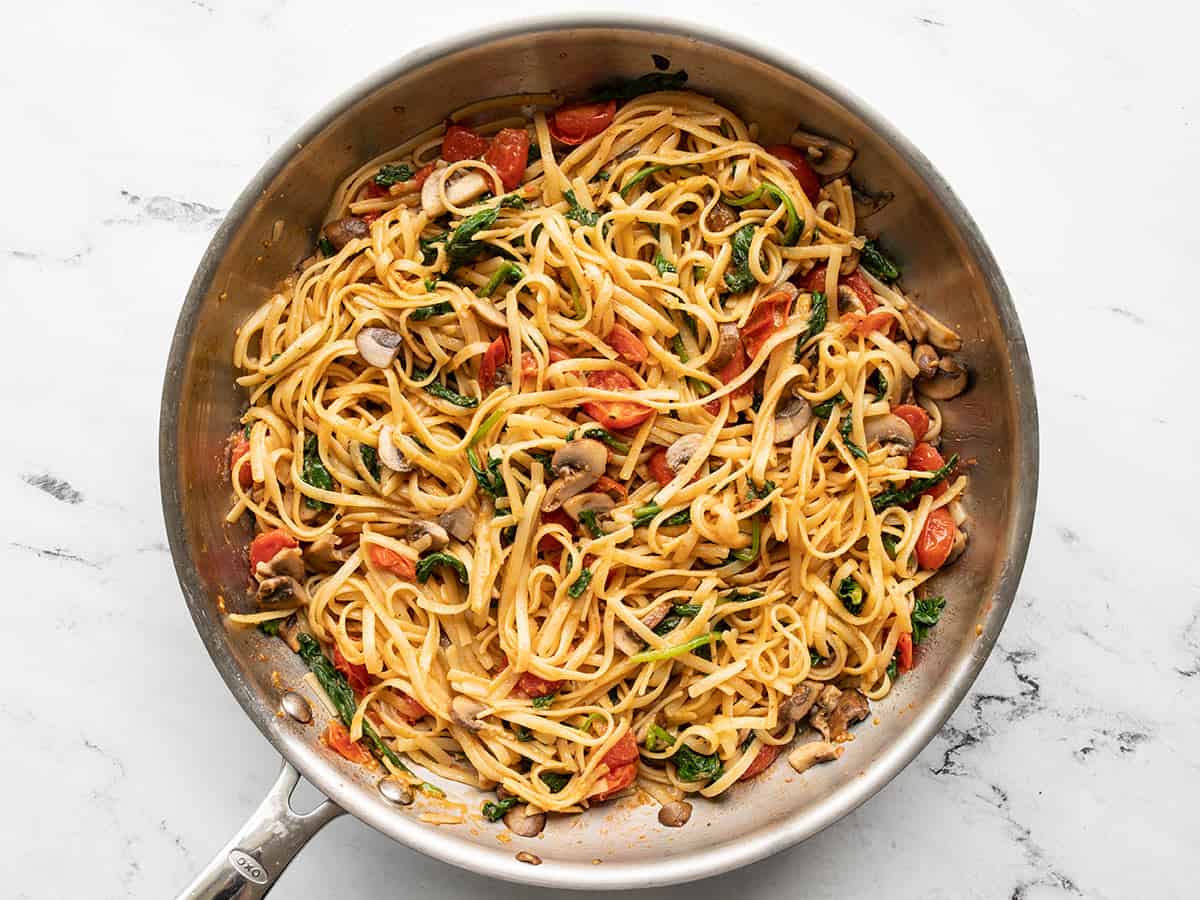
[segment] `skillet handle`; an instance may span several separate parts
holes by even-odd
[[[296,814],[290,807],[290,797],[299,779],[299,772],[285,760],[278,778],[266,797],[238,832],[179,896],[176,900],[252,900],[264,897],[293,858],[324,825],[344,812],[339,806],[327,799],[306,815]]]

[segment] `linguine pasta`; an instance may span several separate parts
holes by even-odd
[[[385,767],[407,779],[396,753],[439,775],[525,800],[530,811],[577,812],[634,782],[663,802],[718,793],[763,769],[813,723],[836,756],[846,728],[912,664],[912,644],[940,608],[921,587],[966,539],[957,502],[967,483],[937,453],[942,428],[935,387],[954,381],[953,334],[910,302],[856,220],[856,199],[845,173],[810,184],[812,170],[756,143],[756,129],[705,96],[670,90],[585,109],[571,122],[547,95],[487,101],[453,116],[477,139],[438,128],[363,166],[336,189],[319,253],[306,261],[240,327],[233,361],[250,401],[234,449],[232,522],[249,513],[256,525],[258,611],[230,617],[241,623],[271,623],[314,636],[355,691],[347,735],[325,739],[352,759],[380,736]],[[446,163],[454,140],[481,152]],[[838,695],[863,697],[859,714],[836,706]],[[511,152],[522,154],[515,186]]]

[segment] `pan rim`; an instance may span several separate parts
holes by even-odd
[[[437,859],[482,874],[515,882],[564,889],[624,889],[681,883],[724,873],[793,846],[846,816],[881,790],[921,752],[962,702],[992,650],[1015,599],[1032,532],[1038,481],[1038,423],[1032,370],[1023,333],[1005,280],[977,225],[932,163],[885,119],[851,92],[801,62],[752,41],[680,20],[648,15],[556,14],[517,19],[503,25],[480,28],[415,49],[372,74],[325,105],[268,159],[235,201],[205,251],[185,297],[169,351],[160,410],[159,469],[164,518],[177,575],[195,625],[216,668],[248,716],[282,756],[292,762],[309,781],[355,817],[401,843]],[[687,37],[738,53],[806,82],[850,110],[889,143],[926,184],[940,208],[963,236],[988,288],[1009,348],[1018,427],[1016,468],[1024,475],[1016,486],[1013,520],[1003,539],[1011,552],[996,586],[993,607],[973,652],[945,677],[898,738],[860,777],[848,778],[828,799],[747,835],[744,839],[651,861],[590,864],[549,860],[539,867],[516,862],[511,850],[470,845],[470,853],[461,852],[466,843],[406,816],[385,815],[311,749],[289,745],[273,728],[275,715],[248,686],[221,631],[210,627],[209,599],[192,564],[186,534],[177,463],[177,434],[186,360],[204,297],[231,239],[265,189],[297,151],[349,107],[403,75],[445,55],[527,34],[591,28]]]

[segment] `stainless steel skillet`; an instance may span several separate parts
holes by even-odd
[[[682,23],[607,17],[555,18],[494,29],[416,51],[326,106],[270,159],[235,203],[202,259],[181,311],[166,370],[160,426],[160,472],[165,519],[177,573],[197,629],[218,670],[243,708],[284,759],[282,775],[263,804],[183,896],[235,898],[262,897],[301,846],[327,821],[344,811],[410,847],[491,877],[561,888],[630,888],[690,881],[736,868],[801,841],[850,812],[884,786],[926,745],[962,699],[992,648],[1014,598],[1029,540],[1036,497],[1038,442],[1034,388],[1023,335],[1001,273],[971,218],[927,159],[866,105],[793,59]],[[244,405],[230,365],[235,328],[310,248],[333,186],[361,162],[441,119],[448,111],[489,96],[556,89],[569,94],[614,76],[637,76],[653,69],[655,53],[690,73],[689,86],[714,96],[760,126],[763,141],[784,140],[799,124],[850,143],[859,151],[851,175],[866,188],[894,193],[895,200],[868,221],[867,231],[881,233],[905,268],[904,286],[962,333],[975,386],[945,409],[950,443],[965,459],[977,459],[967,504],[975,522],[968,552],[938,582],[950,605],[920,665],[876,711],[880,724],[863,726],[841,760],[797,777],[784,765],[718,802],[700,802],[687,828],[662,830],[650,807],[629,804],[551,823],[541,839],[498,843],[491,825],[434,826],[418,820],[419,806],[397,807],[381,796],[371,775],[326,753],[316,741],[317,727],[277,715],[281,693],[271,674],[278,670],[285,685],[298,682],[305,668],[280,642],[225,625],[217,602],[245,591],[247,532],[223,523],[231,491],[221,478],[224,442]],[[306,817],[293,814],[286,801],[300,772],[331,799]],[[445,783],[450,797],[477,809],[482,798],[472,789]],[[532,866],[514,858],[524,848],[543,862]]]

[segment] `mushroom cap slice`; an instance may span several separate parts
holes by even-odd
[[[483,723],[478,716],[486,709],[484,704],[474,698],[459,693],[453,697],[450,703],[451,718],[456,724],[473,732],[477,732],[482,729]]]
[[[390,425],[382,426],[379,434],[378,449],[378,456],[380,460],[387,468],[397,472],[406,472],[411,471],[412,466],[400,452],[394,441],[394,427]]]
[[[705,437],[699,433],[690,433],[676,439],[666,451],[666,463],[673,472],[678,473],[692,458],[703,443]]]
[[[460,541],[466,541],[474,531],[475,518],[467,507],[458,507],[444,512],[438,517],[438,522],[451,536]]]
[[[629,626],[622,622],[618,622],[614,627],[613,640],[614,645],[619,651],[627,656],[632,656],[640,652],[643,647],[643,642]]]
[[[969,378],[967,368],[949,355],[940,358],[936,373],[931,376],[919,376],[915,382],[916,391],[935,400],[949,400],[961,394],[967,387]]]
[[[928,343],[919,343],[913,352],[913,361],[917,365],[920,375],[930,377],[936,374],[939,361],[939,356],[936,350]]]
[[[305,567],[300,547],[283,548],[267,562],[261,562],[257,565],[255,574],[261,579],[267,579],[281,576],[285,576],[297,580],[303,579],[305,574]]]
[[[797,397],[791,397],[785,405],[777,410],[774,419],[775,437],[773,441],[777,444],[789,442],[806,430],[814,415],[808,403]]]
[[[851,189],[856,221],[860,221],[879,212],[894,200],[894,194],[889,191],[870,192],[851,182]]]
[[[681,827],[689,821],[693,808],[688,801],[679,800],[668,803],[662,806],[658,813],[658,822],[665,827]]]
[[[268,610],[291,608],[302,606],[308,602],[308,596],[304,587],[297,579],[287,576],[277,576],[265,580],[259,585],[256,595],[257,603],[261,609]]]
[[[552,458],[552,466],[559,475],[549,487],[543,499],[542,511],[551,511],[567,500],[583,492],[597,481],[603,473],[608,461],[608,451],[604,444],[592,438],[582,438],[567,442],[555,452]]]
[[[719,370],[725,367],[733,358],[741,343],[740,333],[736,325],[732,323],[724,323],[719,326],[716,351],[708,364],[711,369]]]
[[[807,680],[796,687],[790,696],[781,702],[779,709],[779,719],[783,722],[799,722],[807,716],[816,703],[822,688],[822,683],[811,680]]]
[[[366,237],[370,234],[370,228],[367,222],[360,218],[352,216],[347,216],[327,223],[322,230],[322,234],[336,250],[340,250],[353,240]]]
[[[381,327],[369,327],[359,331],[355,338],[355,345],[361,357],[370,365],[385,369],[393,364],[398,354],[403,338],[400,333]]]
[[[812,168],[820,175],[827,179],[832,179],[846,172],[854,161],[856,153],[854,149],[849,146],[825,137],[797,129],[792,135],[789,143],[803,150]]]
[[[571,497],[562,503],[562,509],[573,519],[577,521],[584,512],[593,512],[599,515],[607,514],[614,508],[615,502],[608,494],[597,492],[586,492]]]
[[[413,520],[408,530],[409,545],[419,552],[423,552],[427,550],[441,550],[449,544],[449,535],[446,529],[437,522],[426,520]]]
[[[504,314],[489,301],[477,298],[470,301],[470,308],[482,321],[496,328],[505,329],[509,326]]]
[[[541,833],[545,826],[547,817],[545,812],[533,810],[529,805],[519,804],[504,815],[503,820],[509,830],[521,837],[533,838]]]
[[[789,763],[796,772],[803,772],[816,763],[832,761],[838,758],[845,749],[825,740],[809,742],[801,745],[792,750],[787,757]]]
[[[336,549],[341,542],[339,537],[331,533],[325,533],[303,550],[303,558],[307,567],[318,573],[330,573],[336,571],[349,557],[349,553]]]
[[[448,175],[444,169],[429,175],[422,188],[421,199],[422,208],[430,219],[436,218],[446,212],[447,208],[442,199],[444,183],[444,196],[449,203],[455,206],[461,206],[482,195],[488,190],[488,181],[480,172],[456,170]]]
[[[912,450],[916,443],[914,433],[910,425],[903,419],[893,414],[889,413],[884,415],[870,417],[864,421],[864,431],[867,444],[878,443],[882,445],[892,445],[903,449],[906,454]]]

